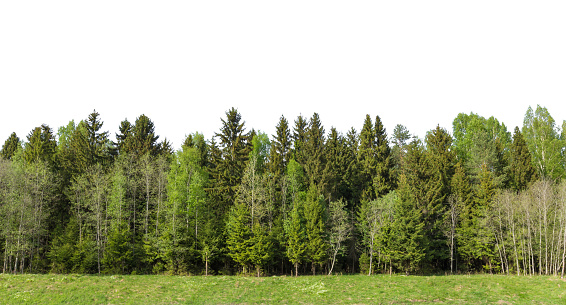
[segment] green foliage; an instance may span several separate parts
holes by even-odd
[[[360,167],[360,179],[363,184],[362,189],[362,200],[372,200],[384,195],[393,189],[394,185],[391,179],[391,172],[393,165],[391,157],[391,150],[388,144],[387,135],[379,116],[376,116],[375,123],[373,127],[371,117],[367,115],[361,132],[359,137],[360,139],[358,154],[358,160]]]
[[[20,147],[21,149],[21,143],[15,132],[13,132],[10,136],[4,143],[0,152],[0,156],[6,160],[10,160],[16,153],[16,152]]]
[[[295,268],[295,276],[298,276],[298,265],[306,261],[307,249],[308,245],[307,240],[306,223],[304,215],[304,207],[306,194],[304,192],[300,192],[297,196],[295,200],[293,200],[293,207],[285,223],[285,233],[287,237],[287,256]]]
[[[308,123],[306,119],[300,114],[294,122],[293,135],[293,147],[292,154],[294,159],[300,164],[304,166],[306,162],[307,158],[306,148],[307,142],[307,131]]]
[[[221,195],[224,205],[227,207],[231,206],[234,202],[237,187],[240,183],[249,155],[250,149],[248,142],[250,141],[249,134],[245,133],[244,122],[242,122],[241,115],[235,108],[231,108],[226,114],[226,119],[222,119],[222,126],[220,132],[215,135],[220,141],[220,153],[215,160],[215,182],[217,190]]]
[[[328,248],[326,232],[326,205],[324,200],[318,191],[317,185],[311,184],[306,195],[306,200],[304,208],[305,227],[307,238],[307,258],[312,264],[312,270],[314,275],[316,264],[322,265],[328,257],[327,248]]]
[[[535,169],[532,164],[532,157],[529,151],[523,136],[518,127],[516,127],[513,136],[513,141],[510,152],[510,165],[511,187],[517,191],[525,190],[536,178],[536,174]]]
[[[285,173],[287,165],[291,159],[291,144],[292,138],[289,127],[288,122],[284,116],[281,116],[280,120],[276,127],[276,135],[273,136],[273,141],[271,141],[271,146],[269,158],[269,171],[275,176],[278,181]]]
[[[24,144],[23,158],[27,163],[31,163],[35,161],[39,160],[53,164],[54,160],[54,155],[56,150],[57,144],[51,128],[45,124],[40,127],[37,127],[30,132],[27,137],[28,142]]]
[[[555,180],[564,178],[565,172],[562,154],[565,146],[564,142],[560,140],[560,133],[553,118],[545,107],[538,105],[535,112],[530,106],[525,115],[522,132],[532,157],[532,165],[536,168],[538,176],[550,178]]]
[[[250,228],[251,220],[251,216],[247,207],[244,203],[236,203],[233,208],[230,214],[226,225],[227,239],[226,243],[228,248],[230,257],[237,263],[243,267],[244,267],[244,274],[247,266],[248,268],[252,263],[250,255],[250,250],[253,246],[253,239],[252,229]]]

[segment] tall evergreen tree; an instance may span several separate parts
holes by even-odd
[[[511,185],[514,190],[519,191],[525,190],[536,178],[536,173],[535,169],[532,165],[532,158],[522,134],[518,127],[515,127],[513,138],[513,142],[511,146],[510,175]]]
[[[306,261],[307,249],[308,245],[307,240],[306,226],[305,222],[304,211],[305,193],[301,192],[293,202],[293,206],[288,218],[285,220],[285,232],[287,239],[286,253],[289,260],[294,266],[295,272],[295,276],[298,276],[298,265]]]
[[[324,173],[324,196],[330,201],[335,201],[346,196],[347,196],[346,184],[345,186],[343,176],[347,168],[346,149],[343,137],[339,134],[335,128],[331,128],[331,130],[325,148],[326,163]]]
[[[26,162],[31,163],[35,161],[40,160],[53,164],[57,145],[55,138],[51,129],[48,125],[43,124],[41,127],[37,127],[29,133],[27,137],[28,141],[24,146],[23,157]]]
[[[321,188],[324,188],[325,179],[324,175],[324,171],[326,164],[326,160],[324,152],[325,144],[325,132],[318,114],[314,113],[309,122],[307,133],[307,142],[304,150],[305,154],[305,162],[304,167],[306,175],[311,182]]]
[[[103,125],[99,118],[99,112],[93,111],[88,117],[85,123],[87,133],[88,153],[89,165],[94,165],[94,164],[107,162],[110,158],[111,144],[109,140],[107,131],[101,133],[101,129]]]
[[[15,132],[13,132],[10,136],[4,143],[0,152],[1,157],[5,159],[6,160],[10,160],[15,154],[19,147],[21,147],[21,143]]]
[[[295,121],[295,123],[293,130],[293,151],[292,151],[294,159],[302,165],[304,166],[306,162],[306,153],[305,151],[307,143],[307,131],[308,123],[306,119],[300,114]]]
[[[280,120],[276,128],[276,135],[273,136],[273,140],[271,143],[270,155],[269,160],[269,170],[276,178],[279,181],[284,174],[287,165],[290,160],[291,146],[291,140],[292,140],[289,127],[288,122],[284,116],[281,116]]]
[[[234,107],[226,112],[226,119],[222,119],[222,126],[220,133],[216,133],[216,137],[220,140],[221,158],[216,165],[216,186],[222,194],[222,197],[225,205],[229,206],[233,204],[237,187],[240,183],[249,155],[250,149],[248,145],[249,140],[249,134],[245,132],[245,127],[240,114]]]
[[[427,149],[426,154],[429,172],[426,178],[424,187],[426,201],[425,213],[423,214],[425,226],[427,246],[426,253],[428,262],[435,268],[440,269],[444,266],[440,265],[448,258],[448,250],[446,242],[446,237],[443,230],[444,224],[444,216],[447,209],[448,196],[450,192],[450,186],[454,170],[455,156],[451,149],[452,145],[452,138],[446,130],[438,126],[433,130],[427,133],[426,140]]]
[[[312,264],[312,270],[314,276],[315,274],[317,265],[322,266],[327,258],[327,248],[328,248],[326,232],[326,207],[324,199],[319,194],[317,186],[311,183],[306,196],[306,200],[304,208],[305,226],[307,238],[307,258]]]
[[[364,182],[363,191],[363,197],[367,200],[373,200],[388,193],[394,186],[391,180],[391,172],[393,164],[391,158],[391,149],[389,148],[386,131],[382,124],[380,117],[376,116],[375,124],[373,127],[370,116],[366,114],[366,118],[360,136],[359,153],[358,158],[361,169],[361,177]]]

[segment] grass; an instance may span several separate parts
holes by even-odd
[[[379,275],[370,277],[363,275],[280,277],[264,277],[216,276],[212,277],[190,276],[132,275],[124,276],[62,275],[47,274],[43,275],[14,275],[0,274],[0,304],[234,304],[278,304],[404,304],[419,303],[460,304],[464,303],[473,304],[483,303],[494,304],[566,304],[566,281],[557,277],[545,276],[528,277],[489,275],[424,276]]]

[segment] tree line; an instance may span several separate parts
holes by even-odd
[[[461,113],[454,119],[452,133],[438,126],[428,132],[423,140],[411,135],[404,125],[397,125],[389,137],[379,116],[367,115],[359,132],[353,127],[344,134],[333,128],[326,131],[317,112],[309,118],[298,116],[291,125],[282,115],[273,136],[247,128],[237,108],[227,110],[217,133],[208,141],[200,132],[187,135],[181,149],[174,151],[167,140],[160,141],[151,118],[141,114],[133,123],[123,120],[113,142],[96,110],[82,121],[60,127],[56,133],[47,124],[34,128],[23,141],[13,132],[0,149],[0,248],[3,273],[38,272],[128,274],[271,274],[364,273],[368,274],[401,272],[408,274],[482,272],[525,275],[544,274],[564,274],[566,249],[566,121],[559,127],[545,107],[528,108],[522,128],[515,127],[512,135],[496,118]]]

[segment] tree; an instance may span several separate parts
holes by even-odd
[[[316,272],[316,265],[322,265],[325,261],[327,257],[327,248],[326,223],[326,209],[324,199],[319,194],[317,186],[311,183],[307,192],[304,210],[305,226],[307,238],[307,258],[312,264],[312,271],[314,276]]]
[[[303,209],[305,198],[305,193],[301,192],[293,202],[293,206],[289,216],[285,222],[285,233],[287,237],[287,256],[292,264],[294,265],[295,272],[295,276],[298,276],[298,265],[306,260],[307,244],[307,240],[306,227]]]
[[[270,155],[269,160],[269,167],[270,171],[279,181],[284,174],[287,165],[290,160],[291,148],[291,135],[287,120],[282,115],[276,129],[276,135],[273,136],[274,139],[271,143]]]
[[[108,137],[108,131],[100,132],[103,125],[99,118],[99,113],[94,110],[88,117],[85,123],[87,134],[88,151],[89,165],[93,165],[99,163],[103,163],[107,162],[110,158],[111,143]]]
[[[21,148],[21,143],[15,132],[13,132],[10,136],[4,143],[0,152],[1,157],[5,159],[6,160],[10,160],[15,155],[18,148]]]
[[[231,108],[226,114],[226,119],[222,119],[222,127],[219,133],[215,135],[220,141],[221,159],[217,160],[216,169],[216,186],[222,194],[224,204],[228,206],[233,204],[237,187],[240,183],[249,155],[248,141],[250,141],[248,133],[245,133],[244,122],[242,122],[240,113],[235,108]]]
[[[365,182],[363,188],[363,198],[366,200],[373,200],[388,193],[393,188],[393,184],[391,180],[391,170],[392,168],[391,151],[388,144],[387,135],[379,116],[376,116],[374,127],[370,117],[371,116],[367,115],[360,135],[359,152],[358,159],[361,169],[361,179]]]
[[[347,186],[345,185],[343,176],[347,168],[347,153],[343,137],[339,134],[335,128],[332,128],[330,132],[329,137],[325,146],[326,164],[324,172],[325,181],[324,182],[324,195],[331,201],[335,201],[348,195],[347,192]]]
[[[328,221],[329,239],[329,245],[331,258],[331,266],[328,274],[331,275],[336,261],[336,255],[344,250],[345,241],[350,238],[352,230],[350,219],[345,202],[341,200],[329,202],[329,217]]]
[[[309,122],[307,133],[306,144],[304,149],[305,155],[305,160],[304,167],[306,175],[311,183],[312,183],[323,189],[325,181],[324,171],[326,164],[326,157],[324,153],[325,145],[325,132],[318,114],[314,113]]]
[[[305,165],[307,157],[305,151],[307,143],[307,131],[308,123],[305,118],[300,114],[295,121],[295,123],[293,130],[293,148],[292,153],[293,157],[297,162],[303,166]]]
[[[28,134],[27,138],[28,142],[24,144],[24,149],[23,158],[27,163],[31,163],[37,160],[41,160],[50,163],[48,164],[53,164],[54,160],[54,156],[57,145],[52,131],[49,126],[44,124],[40,127],[37,127]]]
[[[397,181],[399,177],[403,160],[405,155],[406,155],[408,142],[411,138],[409,131],[406,127],[400,124],[397,124],[394,129],[391,141],[393,145],[391,149],[391,156],[393,165],[392,170],[392,175],[394,180]]]
[[[558,131],[554,120],[546,108],[538,105],[535,112],[530,106],[525,115],[522,132],[532,157],[532,163],[540,177],[547,177],[556,180],[564,177],[564,166],[562,163],[562,157],[561,153],[564,148],[564,144],[560,140]]]
[[[406,158],[406,164],[400,177],[399,184],[399,200],[394,209],[394,222],[392,226],[392,233],[391,250],[393,259],[401,270],[408,274],[419,269],[420,263],[425,257],[426,252],[424,231],[425,223],[423,219],[428,212],[427,208],[428,202],[426,196],[426,189],[424,185],[428,179],[428,162],[422,144],[415,139],[408,147]]]
[[[508,182],[507,171],[507,152],[511,143],[511,136],[506,126],[493,117],[486,119],[474,113],[466,114],[460,113],[455,119],[453,123],[454,149],[458,159],[466,169],[471,176],[471,182],[477,185],[479,182],[479,174],[483,163],[486,163],[488,168],[494,175],[494,181],[498,187],[506,187]]]
[[[513,138],[513,142],[511,146],[510,160],[511,182],[512,188],[517,191],[524,191],[536,178],[536,174],[535,169],[532,165],[532,157],[529,151],[523,136],[518,127],[515,127]]]
[[[252,228],[250,227],[251,219],[249,211],[245,203],[241,202],[237,202],[233,207],[228,219],[226,226],[227,239],[226,242],[229,252],[230,257],[237,263],[243,267],[243,273],[246,273],[246,267],[251,266],[251,255],[250,251],[253,246],[253,241]]]
[[[454,171],[454,165],[456,157],[451,149],[452,145],[452,138],[446,130],[438,126],[427,134],[426,139],[426,159],[427,159],[425,171],[429,171],[425,175],[421,177],[421,182],[424,183],[422,191],[423,197],[421,202],[424,203],[423,216],[423,220],[425,224],[426,249],[427,259],[434,267],[434,262],[438,264],[447,258],[448,253],[446,237],[443,231],[445,214],[449,207],[447,203],[450,190],[451,181]],[[437,265],[436,268],[442,268]]]

